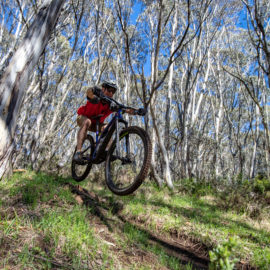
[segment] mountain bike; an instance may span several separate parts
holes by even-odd
[[[147,175],[150,165],[152,149],[151,142],[148,133],[140,127],[136,126],[129,126],[127,121],[123,119],[122,113],[128,109],[134,109],[134,115],[144,116],[146,112],[143,108],[138,109],[121,104],[115,100],[104,95],[99,90],[94,90],[95,95],[109,103],[111,109],[114,113],[112,119],[106,126],[104,130],[100,133],[100,118],[104,115],[98,115],[90,119],[96,120],[96,134],[95,139],[88,133],[82,148],[82,162],[75,162],[72,158],[72,165],[71,167],[73,179],[79,182],[83,180],[88,176],[93,164],[99,164],[105,161],[105,177],[108,188],[114,193],[118,195],[127,195],[133,193],[142,183]]]

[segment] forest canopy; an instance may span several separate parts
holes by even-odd
[[[269,133],[270,121],[270,2],[265,0],[238,0],[222,1],[169,0],[147,1],[117,0],[113,1],[87,0],[62,1],[55,9],[58,19],[49,26],[47,39],[34,67],[28,75],[27,84],[17,97],[21,100],[13,114],[16,120],[12,127],[6,124],[2,109],[4,105],[0,103],[1,113],[1,131],[10,130],[11,140],[9,154],[5,150],[0,151],[0,166],[7,168],[4,158],[14,168],[31,167],[35,170],[60,170],[69,165],[76,143],[77,128],[76,123],[77,108],[86,102],[85,91],[87,87],[100,84],[104,80],[115,80],[121,90],[116,93],[116,99],[125,104],[146,108],[148,112],[146,118],[130,117],[130,123],[144,127],[150,135],[153,148],[151,175],[159,183],[165,182],[172,187],[175,181],[185,178],[193,178],[205,181],[224,179],[231,181],[237,177],[250,179],[260,174],[270,176],[270,137]],[[28,41],[33,23],[38,18],[49,18],[54,10],[48,8],[51,1],[11,1],[0,0],[0,85],[3,85],[18,49]],[[0,94],[3,103],[5,88],[1,87]],[[5,135],[1,135],[1,145]]]

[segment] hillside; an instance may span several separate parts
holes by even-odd
[[[218,256],[232,260],[237,257],[237,269],[269,269],[270,263],[270,232],[269,215],[265,214],[255,219],[251,219],[244,213],[240,214],[224,207],[217,198],[210,194],[190,195],[179,191],[173,194],[166,189],[160,191],[147,180],[134,195],[123,197],[114,196],[101,181],[102,176],[97,175],[90,175],[92,181],[88,180],[79,185],[71,179],[27,171],[21,173],[17,173],[9,180],[5,179],[0,182],[0,269],[208,269],[210,265],[209,251]]]

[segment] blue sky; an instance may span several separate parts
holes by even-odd
[[[142,2],[140,1],[135,1],[134,7],[133,10],[131,17],[131,21],[134,25],[136,22],[136,20],[141,12],[142,12],[144,8]]]

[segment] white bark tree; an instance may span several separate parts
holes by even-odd
[[[19,112],[22,104],[27,83],[32,72],[49,39],[50,35],[54,29],[62,7],[65,1],[63,0],[53,0],[51,3],[45,2],[29,28],[24,39],[12,58],[2,78],[0,86],[0,127],[1,131],[0,138],[0,178],[2,178],[8,167],[10,160],[10,155],[13,149],[13,141],[14,133],[17,122]]]
[[[30,85],[26,92],[26,83],[19,82],[29,80],[23,75],[29,66],[12,73],[16,82],[14,87],[10,84],[10,102],[2,103],[9,98],[0,99],[2,109],[15,107],[14,115],[1,113],[1,146],[5,137],[14,138],[4,150],[11,151],[13,142],[16,153],[12,156],[16,166],[24,166],[32,164],[35,169],[55,168],[60,161],[69,162],[76,142],[76,110],[85,100],[84,87],[98,83],[104,79],[116,79],[121,90],[114,96],[122,102],[149,109],[149,113],[142,121],[140,117],[130,117],[130,123],[144,125],[151,136],[153,145],[152,174],[160,185],[161,180],[171,187],[178,178],[193,177],[200,179],[232,178],[241,174],[248,177],[254,177],[260,170],[264,171],[269,163],[267,156],[267,123],[269,126],[269,89],[267,57],[268,45],[264,40],[269,38],[269,23],[263,24],[263,29],[260,23],[269,11],[269,4],[264,1],[242,1],[238,0],[222,1],[168,0],[142,1],[142,11],[135,22],[132,12],[135,2],[131,0],[99,1],[76,0],[69,4],[61,21],[61,29],[46,48],[39,62],[33,56],[32,61],[38,62],[38,67],[33,69],[33,62],[29,62],[32,78]],[[36,1],[34,6],[25,1],[19,0],[13,10],[19,20],[11,20],[6,12],[5,5],[0,5],[1,13],[12,22],[10,30],[0,16],[0,71],[5,71],[10,59],[28,28],[39,8],[40,1]],[[247,11],[249,22],[249,30],[240,28],[235,23],[239,15],[239,3],[243,3]],[[23,105],[15,105],[15,100],[22,100],[25,93]],[[0,96],[4,97],[3,79]],[[257,16],[254,10],[257,2]],[[255,77],[255,66],[258,71]],[[44,5],[43,12],[48,9]],[[14,131],[16,125],[16,136]]]

